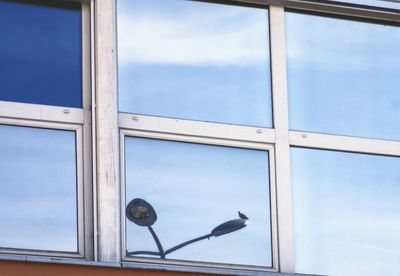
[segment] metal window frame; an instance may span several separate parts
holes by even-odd
[[[4,101],[0,101],[0,124],[50,129],[55,130],[63,130],[74,131],[76,136],[76,170],[77,176],[76,191],[77,207],[76,205],[77,217],[77,252],[66,252],[60,251],[5,248],[0,248],[0,259],[19,258],[23,255],[30,256],[41,256],[41,258],[52,260],[54,258],[69,260],[78,259],[92,259],[93,254],[92,191],[92,159],[91,155],[92,151],[91,146],[92,141],[91,110],[91,86],[90,82],[91,72],[91,68],[90,55],[91,51],[90,30],[90,9],[89,0],[82,0],[80,1],[71,1],[81,3],[82,37],[82,108],[75,108],[58,106],[24,103]],[[54,5],[58,5],[55,1]]]
[[[83,172],[83,128],[80,124],[46,122],[23,119],[7,118],[0,118],[0,125],[10,125],[18,127],[32,127],[40,129],[62,130],[73,131],[75,135],[76,172],[76,203],[77,225],[77,252],[67,252],[59,251],[16,248],[8,248],[0,247],[0,254],[22,254],[44,256],[54,256],[78,258],[82,258],[84,255],[85,244],[84,243],[84,200],[84,192],[83,181],[84,177]]]
[[[290,158],[290,148],[295,147],[329,150],[341,152],[360,153],[387,156],[395,156],[400,157],[400,141],[378,139],[372,138],[343,135],[338,135],[326,133],[319,133],[293,130],[287,127],[285,144],[288,151],[286,172],[289,176],[291,171]],[[311,3],[307,1],[294,1],[287,1],[286,5],[283,7],[284,11],[302,13],[310,15],[316,15],[353,21],[365,22],[395,26],[400,26],[400,12],[395,10],[373,8],[360,5],[344,4],[342,5],[338,3],[334,4],[324,1],[320,3]],[[291,263],[288,272],[296,272],[295,264],[294,241],[293,224],[291,238],[292,236]],[[286,114],[288,114],[288,103],[286,103]],[[285,74],[285,82],[287,86],[287,75]],[[290,189],[290,195],[292,195],[291,187]],[[287,96],[287,87],[286,88],[286,98]]]
[[[94,46],[96,73],[96,100],[97,184],[98,223],[99,235],[98,244],[100,261],[118,263],[122,262],[122,266],[139,268],[238,275],[266,275],[271,272],[259,272],[246,270],[246,266],[240,266],[233,269],[202,266],[189,266],[185,263],[167,264],[135,262],[123,257],[125,244],[123,232],[124,228],[123,187],[123,164],[122,154],[123,144],[122,137],[127,133],[145,133],[153,138],[168,136],[172,139],[190,139],[187,141],[224,141],[254,144],[270,144],[274,146],[275,161],[276,205],[277,232],[276,236],[278,263],[273,265],[280,273],[295,273],[295,265],[292,211],[292,194],[290,174],[290,146],[296,146],[400,156],[400,142],[374,139],[294,131],[289,129],[285,39],[285,10],[320,14],[352,20],[368,21],[398,25],[400,21],[400,13],[393,9],[384,9],[361,5],[335,3],[328,1],[284,0],[194,0],[197,1],[268,8],[269,12],[272,95],[274,128],[271,129],[167,118],[118,112],[117,91],[117,81],[116,0],[96,1],[94,12],[96,26],[94,32]]]
[[[277,175],[275,169],[277,160],[282,159],[275,156],[282,155],[281,150],[277,150],[273,145],[276,141],[276,136],[275,129],[199,121],[143,115],[119,112],[118,118],[120,133],[120,139],[119,143],[120,147],[120,190],[121,194],[120,203],[121,220],[120,224],[121,232],[121,256],[122,261],[134,261],[138,263],[154,264],[160,266],[167,265],[181,265],[186,267],[190,271],[199,271],[199,267],[210,267],[218,269],[237,269],[237,273],[241,274],[245,271],[250,272],[262,271],[269,272],[278,272],[280,269],[278,243],[278,233],[276,185],[276,180]],[[270,156],[270,195],[271,207],[272,263],[272,267],[257,267],[242,265],[229,265],[189,261],[172,261],[127,257],[124,252],[126,251],[125,222],[124,211],[125,201],[124,186],[125,188],[124,157],[124,139],[127,135],[151,138],[177,141],[209,144],[243,148],[264,149],[268,149]],[[267,20],[271,23],[271,11],[269,10]],[[206,1],[209,2],[224,2],[222,1]],[[264,5],[263,8],[269,8]]]
[[[204,267],[220,269],[222,271],[225,269],[239,269],[249,271],[255,271],[278,272],[278,254],[277,231],[276,201],[275,160],[275,150],[273,144],[246,141],[229,139],[225,139],[181,134],[176,134],[180,131],[179,126],[171,129],[170,133],[149,131],[140,129],[128,128],[120,128],[120,142],[121,198],[120,202],[121,204],[121,235],[122,261],[133,261],[137,263],[150,264],[154,264],[163,266],[180,265],[186,267],[188,271],[198,272],[197,267]],[[139,258],[126,256],[126,229],[125,208],[126,204],[125,199],[125,137],[138,137],[159,140],[182,142],[197,144],[232,147],[232,148],[253,149],[267,151],[269,155],[269,192],[270,208],[271,240],[271,247],[272,267],[238,265],[232,264],[221,264],[209,262],[184,261],[176,260],[160,260],[152,258]],[[167,120],[164,118],[158,118],[162,121]]]

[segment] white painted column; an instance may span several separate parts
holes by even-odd
[[[280,272],[293,273],[294,269],[293,234],[291,185],[290,178],[290,159],[288,109],[287,84],[285,35],[284,8],[277,6],[270,6],[270,26],[271,58],[272,81],[273,99],[274,121],[275,132],[276,168],[277,198],[278,236],[279,252]]]
[[[94,54],[96,70],[96,116],[97,166],[96,170],[97,192],[97,220],[98,238],[97,236],[98,257],[99,261],[106,262],[119,262],[121,258],[120,245],[120,206],[119,201],[120,197],[119,180],[119,150],[117,96],[117,72],[116,39],[116,0],[95,0],[94,16],[95,22]]]

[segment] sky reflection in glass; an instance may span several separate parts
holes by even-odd
[[[290,128],[296,130],[376,138],[400,140],[400,129],[398,125],[400,118],[400,72],[399,68],[400,60],[400,28],[396,27],[309,15],[290,13],[286,13],[286,33],[288,56],[288,83]]]
[[[0,243],[0,247],[44,250],[77,252],[76,164],[75,132],[23,127],[0,125]]]
[[[268,266],[272,265],[271,248],[271,231],[270,218],[268,152],[264,151],[233,148],[131,137],[126,137],[125,144],[126,204],[134,198],[140,197],[151,203],[157,212],[158,220],[153,226],[165,250],[195,237],[210,233],[213,228],[225,221],[238,218],[239,210],[249,217],[248,226],[238,231],[219,237],[201,241],[178,250],[168,255],[167,258],[173,259]],[[144,250],[157,251],[156,245],[147,229],[136,225],[126,219],[127,251]]]
[[[269,56],[268,19],[268,10],[180,0],[118,0],[119,111],[125,112],[236,124],[272,127]]]
[[[291,153],[293,196],[293,209],[295,232],[295,258],[296,272],[323,275],[397,275],[400,255],[400,158],[310,149],[292,148]]]
[[[0,0],[0,100],[5,101],[73,107],[82,107],[82,96],[81,17],[80,4],[70,4],[66,7],[58,2],[58,7],[52,6],[30,4],[38,2],[25,3]]]

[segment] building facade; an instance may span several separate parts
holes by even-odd
[[[393,1],[230,0],[224,1],[177,0],[30,0],[0,0],[0,207],[0,274],[9,275],[129,275],[209,275],[395,275],[400,257],[400,199],[400,132],[397,125],[400,119],[400,3]]]

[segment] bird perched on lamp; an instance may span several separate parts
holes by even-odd
[[[244,214],[239,211],[238,210],[238,214],[241,219],[243,219],[248,220],[249,218]]]

